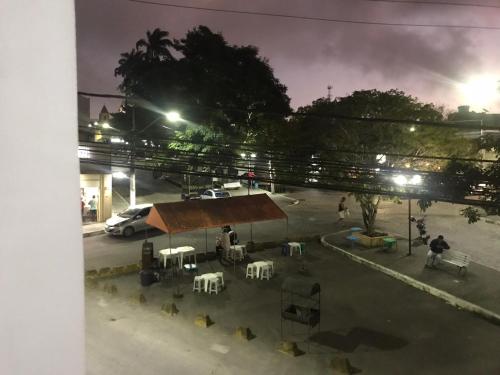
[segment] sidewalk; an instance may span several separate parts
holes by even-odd
[[[96,235],[103,234],[104,232],[105,223],[86,223],[82,225],[82,231],[83,237],[88,237]]]
[[[343,231],[327,235],[324,238],[327,243],[335,246],[349,253],[367,260],[425,284],[445,292],[500,315],[500,272],[473,262],[469,266],[467,272],[458,273],[458,268],[447,264],[441,264],[435,269],[424,267],[428,248],[425,244],[417,247],[412,246],[412,255],[408,257],[408,239],[400,236],[395,236],[398,240],[398,249],[387,251],[380,248],[369,249],[357,244],[351,247],[350,242],[345,238],[349,233],[348,229]],[[406,282],[411,285],[412,281]],[[426,288],[418,288],[423,290]]]

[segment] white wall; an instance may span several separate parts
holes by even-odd
[[[70,0],[0,0],[0,200],[1,204],[0,229],[0,374],[11,375],[77,375],[84,374],[83,254],[79,208],[79,169],[77,155],[77,100],[74,2]]]

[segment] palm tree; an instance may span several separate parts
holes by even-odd
[[[172,41],[168,37],[169,33],[158,28],[157,28],[152,31],[154,32],[147,31],[146,35],[146,39],[140,39],[136,44],[136,49],[140,51],[143,47],[147,60],[162,60],[166,59],[170,60],[174,58],[173,57],[168,48],[173,46]]]
[[[114,73],[115,76],[122,76],[123,80],[119,87],[122,91],[126,91],[126,89],[131,87],[137,81],[137,77],[140,73],[141,70],[140,67],[144,62],[144,55],[142,51],[133,49],[129,52],[121,53],[121,57],[118,62],[119,66],[115,68]]]

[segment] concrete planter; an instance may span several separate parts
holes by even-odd
[[[372,237],[365,235],[361,233],[356,233],[355,236],[359,238],[359,243],[366,247],[372,248],[377,247],[382,247],[384,244],[384,238],[388,235]]]

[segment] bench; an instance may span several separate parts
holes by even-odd
[[[459,268],[459,274],[463,269],[467,270],[467,268],[470,262],[470,256],[467,254],[460,252],[451,250],[447,250],[443,252],[441,261],[455,266]]]

